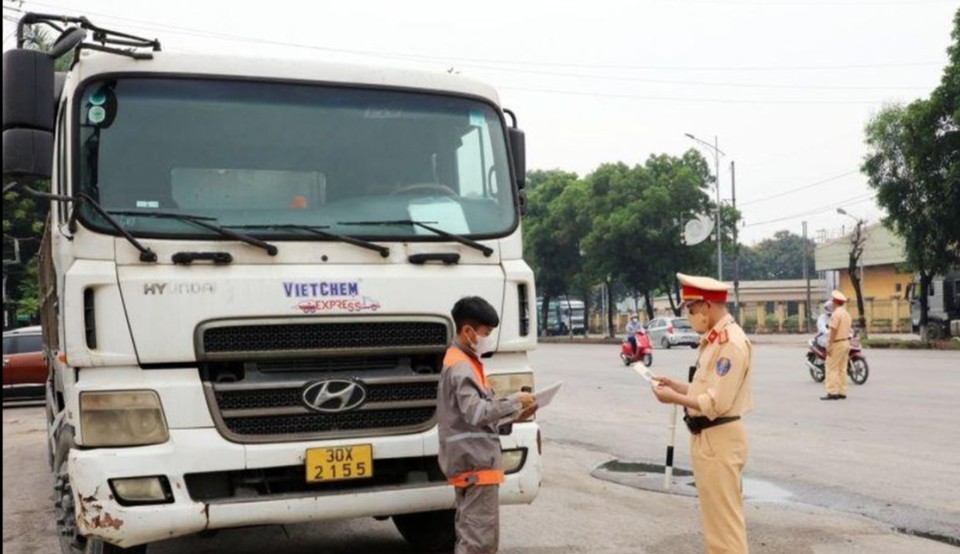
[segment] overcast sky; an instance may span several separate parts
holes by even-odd
[[[572,170],[583,176],[604,162],[642,163],[651,153],[679,154],[696,144],[684,136],[688,132],[712,143],[715,135],[726,156],[721,159],[721,194],[726,201],[731,197],[730,161],[736,161],[737,202],[745,217],[741,236],[748,245],[784,228],[799,233],[803,219],[809,222],[810,234],[852,223],[835,212],[842,205],[852,214],[876,221],[881,215],[858,168],[864,153],[863,126],[884,103],[909,101],[928,94],[940,82],[958,0],[638,0],[626,2],[586,1],[384,1],[295,2],[64,0],[4,2],[3,48],[13,47],[14,9],[88,16],[96,24],[160,39],[165,50],[275,57],[315,58],[379,65],[399,65],[433,71],[455,70],[498,87],[503,105],[514,110],[527,134],[528,168]]]

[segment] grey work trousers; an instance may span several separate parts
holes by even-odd
[[[495,554],[499,547],[499,485],[477,485],[468,487],[456,489],[456,519],[455,524],[457,540],[455,554]]]

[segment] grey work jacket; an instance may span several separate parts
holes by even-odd
[[[439,465],[446,477],[451,478],[466,472],[501,468],[501,449],[498,431],[498,420],[521,409],[520,398],[515,394],[508,397],[498,397],[491,388],[484,387],[473,366],[468,360],[443,367],[439,383],[437,416],[439,436]],[[482,364],[473,351],[456,344],[450,347],[459,349],[482,368]]]

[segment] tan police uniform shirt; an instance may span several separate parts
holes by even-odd
[[[711,420],[721,417],[743,416],[754,408],[750,382],[750,368],[752,352],[752,346],[741,327],[736,324],[732,316],[728,314],[701,340],[696,372],[688,393],[698,400],[699,410],[689,409],[688,413],[692,416],[705,416]]]
[[[845,307],[846,306],[836,306],[830,320],[830,328],[837,330],[835,340],[839,341],[848,339],[850,337],[852,325],[852,317]]]

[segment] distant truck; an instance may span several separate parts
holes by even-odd
[[[558,299],[549,301],[548,308],[548,313],[541,332],[547,336],[562,335],[584,335],[586,331],[585,305],[583,301],[574,299]],[[542,299],[538,299],[537,305],[542,307]]]
[[[960,337],[960,269],[956,269],[944,276],[937,276],[932,280],[928,293],[928,333],[931,338],[939,338]],[[908,294],[911,301],[911,315],[913,331],[919,333],[920,317],[919,280],[911,284]]]

